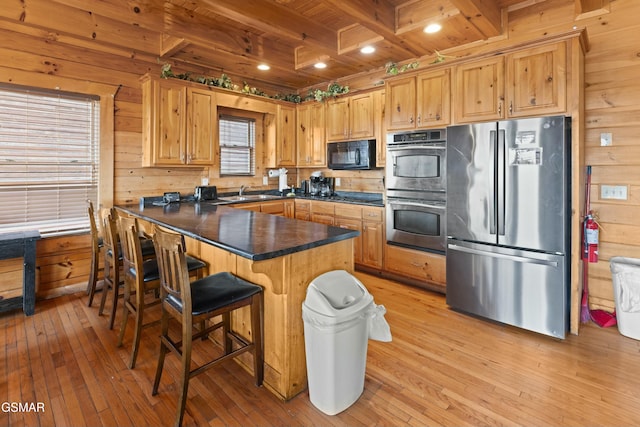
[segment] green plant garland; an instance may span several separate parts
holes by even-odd
[[[165,63],[161,68],[161,78],[173,78],[200,83],[205,85],[223,88],[259,96],[296,103],[315,99],[316,101],[321,102],[328,98],[335,97],[340,94],[344,94],[349,92],[349,87],[340,85],[334,82],[329,84],[326,91],[318,89],[310,90],[304,99],[298,94],[278,94],[271,96],[254,87],[250,87],[244,80],[242,87],[233,83],[229,76],[223,73],[219,78],[213,78],[202,76],[192,77],[190,72],[175,74],[171,69],[171,64]]]

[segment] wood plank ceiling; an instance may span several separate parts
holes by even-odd
[[[243,77],[257,85],[263,83],[269,87],[293,91],[332,81],[345,76],[381,69],[389,62],[404,63],[461,45],[498,36],[503,32],[502,17],[506,11],[541,3],[547,0],[99,0],[9,0],[0,12],[0,19],[47,31],[74,44],[85,47],[100,42],[103,49],[135,50],[135,56],[155,57],[171,64],[176,72],[202,69]],[[606,0],[575,0],[577,13],[599,7],[597,3]],[[423,29],[429,23],[439,23],[443,29],[435,34],[424,34]],[[373,54],[361,54],[360,47],[369,44],[377,48]],[[320,61],[327,63],[326,69],[315,69],[314,64]],[[272,68],[261,72],[256,66],[265,63]]]

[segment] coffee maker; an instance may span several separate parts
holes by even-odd
[[[322,182],[324,178],[320,176],[311,176],[309,180],[309,194],[313,196],[317,196],[320,195],[321,191],[321,182]]]
[[[330,177],[322,177],[320,183],[320,196],[325,197],[329,197],[333,195],[334,193],[334,178]]]

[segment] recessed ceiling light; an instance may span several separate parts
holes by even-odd
[[[323,69],[327,67],[327,64],[323,62],[319,62],[315,64],[314,67],[318,69]]]
[[[270,66],[266,64],[260,64],[256,67],[260,70],[261,70],[265,71],[270,70]]]
[[[442,26],[440,24],[434,23],[435,24],[430,24],[425,27],[423,31],[426,33],[430,34],[435,33],[441,30]]]
[[[360,50],[361,53],[366,54],[370,54],[374,52],[375,52],[375,48],[372,46],[369,45],[362,47]]]

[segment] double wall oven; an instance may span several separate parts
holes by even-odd
[[[387,134],[386,195],[387,241],[392,244],[438,253],[445,253],[446,246],[446,129],[433,129],[427,130]]]

